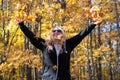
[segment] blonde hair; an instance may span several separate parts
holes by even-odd
[[[60,27],[56,26],[58,27],[54,27],[52,28],[50,33],[46,39],[46,43],[48,50],[53,50],[54,41],[52,29],[53,30],[56,28],[62,31],[60,35],[59,34],[60,40],[59,44],[58,42],[58,47],[59,47],[61,51],[63,51],[62,48],[62,47],[64,44],[66,40],[66,36],[64,30]]]

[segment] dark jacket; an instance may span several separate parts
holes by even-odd
[[[30,40],[33,45],[37,48],[41,50],[43,53],[43,65],[42,76],[43,80],[71,80],[70,71],[70,54],[73,49],[80,43],[85,36],[89,34],[96,25],[94,24],[89,25],[86,29],[82,30],[80,33],[75,36],[71,38],[66,40],[66,51],[62,50],[64,51],[58,55],[60,56],[57,57],[55,48],[53,47],[54,48],[53,51],[48,51],[45,44],[45,40],[41,38],[36,38],[34,34],[25,26],[23,22],[21,22],[20,24],[19,22],[20,28],[23,32]],[[54,66],[57,65],[57,69],[55,69],[57,70],[53,69],[53,65]],[[58,61],[58,66],[57,64]]]

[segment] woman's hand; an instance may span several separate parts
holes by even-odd
[[[101,24],[103,20],[101,19],[102,20],[95,21],[94,24],[99,25]]]
[[[24,21],[24,20],[18,17],[15,18],[18,23],[20,23]]]

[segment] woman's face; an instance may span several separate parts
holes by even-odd
[[[53,39],[54,41],[58,41],[59,40],[60,41],[63,37],[63,31],[59,28],[54,28],[53,30],[52,28],[52,33]]]

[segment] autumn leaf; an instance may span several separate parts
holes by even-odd
[[[88,24],[88,18],[90,18],[94,20],[94,21],[105,18],[105,22],[109,22],[110,23],[106,23],[110,25],[111,30],[104,32],[100,31],[100,36],[99,33],[98,28],[96,28],[91,36],[92,37],[91,44],[90,43],[90,37],[88,36],[74,49],[77,51],[73,51],[72,54],[73,55],[70,64],[71,64],[70,68],[71,74],[75,74],[76,79],[77,78],[84,79],[88,79],[88,77],[95,77],[88,72],[90,71],[88,70],[99,70],[100,64],[105,66],[101,66],[102,75],[106,75],[103,77],[105,80],[109,80],[108,76],[112,77],[109,75],[110,69],[111,66],[118,74],[117,65],[117,57],[116,55],[118,51],[119,53],[118,43],[113,49],[112,43],[113,45],[113,40],[117,42],[116,43],[120,40],[118,37],[118,30],[114,30],[112,26],[112,22],[116,25],[116,21],[117,17],[116,12],[117,12],[115,8],[114,1],[110,0],[93,0],[95,1],[85,0],[0,0],[1,9],[0,14],[0,20],[1,24],[0,29],[0,64],[1,62],[0,67],[1,75],[2,79],[11,80],[16,80],[20,79],[20,74],[22,74],[26,76],[22,77],[25,79],[28,77],[25,74],[26,73],[21,73],[21,69],[19,67],[27,64],[31,68],[31,72],[34,73],[35,72],[32,72],[35,67],[38,72],[42,67],[42,56],[41,51],[37,50],[35,51],[33,45],[28,41],[29,44],[26,44],[27,40],[24,35],[20,29],[17,31],[15,36],[12,42],[7,46],[6,47],[7,41],[10,42],[16,29],[19,25],[13,20],[15,16],[25,20],[25,25],[29,27],[30,27],[32,31],[37,27],[38,28],[35,33],[37,38],[39,37],[44,38],[48,36],[51,29],[55,22],[56,23],[61,24],[66,33],[66,38],[70,38],[74,36],[80,32],[80,31],[85,29]],[[62,9],[61,6],[61,1],[64,1],[66,2],[66,9]],[[118,15],[120,12],[120,8],[119,4],[119,0],[117,2]],[[95,71],[95,76],[97,80],[97,74],[99,77],[99,71]],[[112,76],[115,76],[113,79],[115,78],[119,79],[119,78],[118,76],[117,78],[113,72]],[[12,48],[8,52],[9,46],[10,44]],[[15,73],[14,75],[12,71],[14,67],[15,69]],[[104,24],[100,29],[104,30]],[[29,50],[25,50],[27,46],[29,46]],[[95,67],[93,69],[92,64],[92,62]],[[29,23],[29,25],[26,25],[26,23]],[[92,53],[90,52],[90,48],[92,51]],[[60,1],[60,2],[57,3],[56,1]],[[25,67],[25,72],[27,71]],[[33,76],[31,77],[37,77],[35,76],[31,75]],[[9,31],[9,34],[6,32]],[[91,46],[92,46],[92,50],[90,47]],[[7,56],[6,58],[6,54],[7,52]],[[101,57],[100,61],[99,57]],[[102,43],[99,45],[97,44]],[[93,63],[92,61],[93,58]]]

